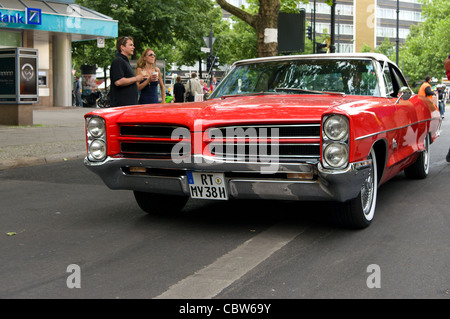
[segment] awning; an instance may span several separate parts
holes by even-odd
[[[100,37],[118,37],[118,21],[98,12],[73,3],[70,1],[60,2],[29,0],[0,0],[0,28],[25,29],[30,30],[54,32],[71,33],[73,41],[88,40]]]

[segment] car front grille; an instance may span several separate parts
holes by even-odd
[[[313,123],[311,124],[279,125],[257,125],[233,126],[214,128],[208,130],[209,136],[211,140],[210,147],[211,154],[218,157],[233,160],[263,161],[276,158],[281,162],[287,162],[303,160],[307,161],[320,159],[320,123]]]
[[[170,125],[128,125],[120,125],[120,144],[121,154],[126,157],[135,158],[147,158],[170,159],[174,150],[176,144],[183,143],[178,149],[183,146],[182,150],[185,152],[190,150],[190,141],[181,141],[180,134],[187,137],[189,134],[189,130],[185,127]]]
[[[276,158],[281,162],[304,161],[318,160],[320,156],[320,123],[310,124],[280,125],[250,125],[209,128],[203,136],[202,150],[208,149],[211,156],[221,159],[230,160],[258,161]],[[184,154],[192,148],[189,130],[185,127],[170,125],[128,125],[120,125],[120,147],[122,156],[133,158],[146,158],[171,159],[175,145],[179,146],[175,150],[182,150]],[[184,141],[181,137],[179,133],[184,134]]]

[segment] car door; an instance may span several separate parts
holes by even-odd
[[[395,115],[396,129],[389,144],[392,149],[392,153],[395,159],[396,165],[399,166],[399,170],[403,170],[403,165],[417,149],[419,135],[423,132],[423,124],[418,122],[417,111],[410,98],[412,93],[407,84],[400,70],[394,65],[394,64],[386,62],[384,66],[384,70],[385,82],[391,82],[387,85],[388,89],[388,97],[395,110]],[[402,95],[402,90],[404,91]]]

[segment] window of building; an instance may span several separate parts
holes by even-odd
[[[353,53],[354,49],[354,45],[353,44],[345,43],[339,43],[335,45],[337,46],[336,49],[337,49],[336,52],[339,53]]]
[[[337,3],[335,11],[337,16],[338,13],[341,15],[347,15],[351,16],[354,14],[354,10],[352,5],[349,5],[338,4]],[[331,14],[331,7],[325,3],[316,3],[316,13],[319,14]],[[310,0],[310,3],[306,4],[301,3],[299,6],[300,9],[305,9],[305,12],[309,13],[313,10],[314,6]]]
[[[0,29],[0,31],[2,35],[0,38],[0,48],[5,47],[22,47],[22,32],[18,31],[7,31],[3,29]]]
[[[378,27],[376,33],[377,37],[381,37],[385,38],[386,37],[391,38],[395,38],[397,37],[396,28],[384,27]],[[402,39],[406,39],[410,32],[410,30],[409,29],[399,28],[399,38]]]
[[[353,35],[354,31],[354,26],[350,24],[340,24],[339,27],[339,31],[340,35]]]
[[[404,10],[400,10],[399,15],[399,20],[410,21],[418,22],[422,21],[421,12],[416,11]],[[377,17],[383,19],[397,19],[397,14],[396,9],[390,9],[378,7],[377,13]]]

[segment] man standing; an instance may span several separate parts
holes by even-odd
[[[418,95],[423,96],[429,98],[433,103],[433,98],[434,94],[431,88],[431,83],[430,85],[431,79],[431,77],[430,76],[426,76],[425,81],[421,86],[419,90]]]
[[[210,90],[212,93],[216,87],[217,87],[218,83],[216,78],[214,76],[212,79]]]
[[[76,76],[75,78],[73,92],[75,96],[75,105],[78,106],[82,106],[81,93],[81,85],[79,80],[79,76]]]
[[[447,58],[446,58],[444,62],[444,66],[446,71],[447,79],[450,80],[450,53]],[[446,157],[446,161],[450,163],[450,147],[448,153]]]
[[[445,85],[443,84],[439,84],[436,89],[437,91],[438,96],[439,110],[442,118],[444,119],[445,109]]]
[[[194,71],[191,75],[191,79],[189,79],[185,86],[186,88],[186,98],[187,102],[191,102],[195,100],[195,95],[198,94],[202,95],[203,93],[203,88],[200,83],[197,79],[197,75]]]
[[[118,38],[116,46],[118,52],[115,58],[112,62],[110,70],[111,83],[111,87],[110,91],[111,95],[111,106],[113,107],[130,105],[134,105],[138,104],[138,89],[137,84],[148,77],[140,74],[135,76],[128,59],[133,55],[135,49],[132,37],[122,37],[124,36]]]

